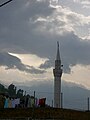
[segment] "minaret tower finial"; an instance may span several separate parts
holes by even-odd
[[[62,71],[61,66],[62,68],[61,63],[60,55],[59,48],[59,42],[57,42],[57,54],[55,62],[55,68],[53,69],[54,79],[54,107],[59,108],[61,107],[61,81]]]
[[[57,40],[57,53],[56,60],[60,60],[60,56],[59,47],[59,42]]]

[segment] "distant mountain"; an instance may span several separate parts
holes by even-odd
[[[80,85],[74,83],[63,81],[62,85],[63,99],[63,107],[66,108],[76,109],[83,110],[87,110],[87,98],[90,97],[90,90],[88,90],[84,87]],[[53,82],[51,81],[37,82],[36,80],[35,85],[34,84],[30,87],[24,86],[19,86],[16,88],[21,88],[26,91],[27,91],[27,94],[33,95],[35,90],[36,93],[36,97],[38,98],[42,97],[46,97],[47,99],[47,103],[50,105],[52,105],[53,95]]]
[[[68,82],[65,86],[65,82],[63,88],[63,92],[64,96],[63,94],[64,98],[63,97],[64,101],[63,99],[64,103],[64,107],[76,109],[87,110],[87,98],[90,97],[90,90],[87,89],[80,85],[72,83],[73,84],[69,83]]]

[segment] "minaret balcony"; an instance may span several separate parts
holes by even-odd
[[[62,75],[62,69],[53,69],[54,78],[55,77],[61,77]]]

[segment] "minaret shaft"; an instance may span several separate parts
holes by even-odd
[[[59,48],[59,42],[57,42],[57,54],[55,62],[55,69],[53,69],[54,79],[54,107],[59,108],[61,107],[61,77],[62,75],[61,62]]]

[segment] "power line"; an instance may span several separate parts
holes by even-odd
[[[0,3],[0,7],[2,7],[12,1],[13,0],[9,0],[5,2],[1,4]]]

